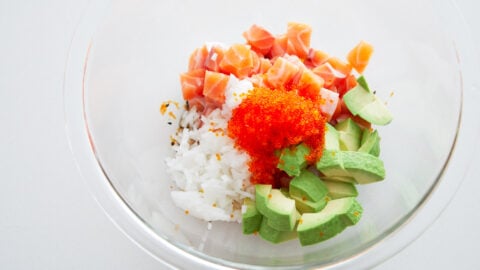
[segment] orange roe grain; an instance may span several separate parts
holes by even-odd
[[[264,88],[254,88],[233,112],[228,124],[228,135],[234,140],[237,147],[246,151],[250,156],[249,170],[252,174],[250,181],[254,184],[271,184],[277,187],[281,184],[275,177],[278,173],[277,164],[279,160],[274,151],[299,144],[303,142],[312,149],[307,158],[308,163],[314,163],[321,157],[324,141],[325,126],[326,118],[322,115],[318,101],[313,101],[300,96],[294,91],[272,90]]]

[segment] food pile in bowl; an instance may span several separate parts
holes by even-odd
[[[227,45],[220,43],[207,43],[193,51],[190,57],[187,71],[179,75],[185,106],[175,101],[165,101],[159,109],[172,125],[178,125],[178,129],[171,136],[171,145],[175,154],[166,160],[168,171],[173,181],[171,196],[176,206],[183,209],[184,213],[206,221],[240,222],[244,234],[256,234],[274,244],[298,238],[302,246],[315,244],[331,238],[359,222],[364,210],[356,198],[358,194],[356,185],[374,183],[385,179],[385,167],[380,157],[380,137],[374,126],[390,124],[392,117],[383,100],[379,99],[362,74],[373,52],[373,46],[362,40],[342,59],[310,46],[312,28],[307,24],[290,22],[284,34],[274,35],[262,26],[253,25],[243,33],[246,43]]]

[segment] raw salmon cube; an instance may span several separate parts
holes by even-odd
[[[186,100],[188,100],[198,96],[203,96],[203,90],[205,73],[205,69],[197,69],[180,74],[180,81],[182,90],[183,98]]]
[[[247,31],[243,33],[243,35],[247,42],[252,48],[256,52],[265,55],[270,52],[274,42],[275,38],[271,33],[264,28],[254,24]]]
[[[221,107],[225,101],[225,91],[230,77],[227,75],[218,72],[206,71],[205,76],[204,84],[203,93],[208,104],[211,104],[217,107]]]

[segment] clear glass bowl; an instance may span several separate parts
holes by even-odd
[[[461,182],[476,142],[479,124],[475,119],[475,104],[480,101],[478,85],[474,80],[475,69],[468,34],[454,3],[449,1],[199,1],[96,1],[91,3],[74,37],[66,72],[64,95],[67,133],[74,155],[92,193],[115,223],[133,240],[167,266],[189,269],[235,268],[256,269],[275,267],[288,269],[317,267],[355,269],[371,267],[393,255],[412,241],[433,222],[452,197]],[[375,45],[375,52],[365,75],[378,94],[386,100],[395,118],[389,126],[380,128],[382,156],[386,166],[387,178],[381,183],[359,187],[359,199],[365,210],[361,222],[333,239],[314,246],[301,247],[296,240],[274,246],[254,236],[243,236],[240,224],[217,222],[207,223],[188,216],[174,206],[169,196],[170,184],[163,160],[170,154],[170,136],[175,130],[159,112],[159,105],[166,100],[181,100],[178,74],[186,69],[189,53],[206,41],[243,42],[241,33],[254,23],[264,26],[276,33],[284,32],[288,21],[306,22],[313,27],[312,46],[342,57],[362,38]]]

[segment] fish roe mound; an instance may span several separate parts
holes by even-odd
[[[314,163],[321,157],[324,141],[326,117],[321,113],[320,106],[318,102],[300,96],[294,91],[273,90],[264,88],[254,88],[233,112],[228,124],[228,134],[235,142],[236,146],[246,151],[250,156],[249,170],[252,174],[251,179],[252,184],[271,184],[278,188],[279,184],[275,177],[278,171],[277,166],[278,158],[275,154],[276,150],[296,145],[303,142],[310,147],[311,151],[307,158],[308,163]]]

